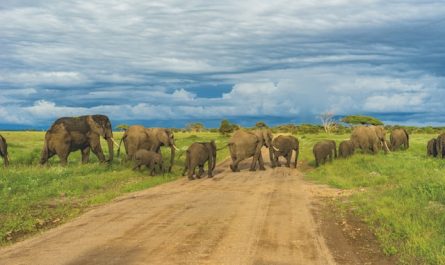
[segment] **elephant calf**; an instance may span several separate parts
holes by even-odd
[[[146,166],[149,170],[151,176],[154,176],[155,171],[156,167],[158,170],[163,172],[163,163],[161,154],[158,153],[153,151],[149,151],[144,149],[139,149],[134,155],[135,166],[134,166],[133,170],[139,169],[140,170],[142,166]]]
[[[198,165],[200,171],[196,175],[197,178],[200,178],[204,172],[204,164],[208,161],[208,176],[209,178],[213,177],[213,171],[215,167],[216,163],[216,146],[215,141],[212,140],[211,142],[195,142],[187,149],[186,153],[185,166],[184,170],[182,174],[184,176],[188,170],[188,178],[193,181],[195,173],[195,169]]]
[[[352,156],[355,150],[353,143],[351,140],[344,140],[339,144],[339,148],[338,153],[340,158],[341,157],[345,158],[351,156]]]
[[[399,128],[393,130],[390,135],[391,148],[391,151],[394,151],[398,149],[398,148],[407,149],[409,148],[409,136],[408,132],[404,129],[403,128]]]
[[[427,156],[430,156],[437,157],[438,154],[437,149],[437,140],[436,138],[432,138],[432,139],[428,141],[427,146]]]
[[[7,148],[7,143],[5,138],[1,135],[0,136],[0,155],[3,159],[4,161],[4,165],[7,166],[9,165],[9,158]]]
[[[314,145],[313,149],[313,153],[315,158],[316,165],[317,167],[321,164],[325,163],[328,158],[331,162],[333,159],[333,155],[336,159],[337,155],[336,145],[335,141],[331,140],[324,140],[319,142],[318,142]]]
[[[298,160],[299,152],[299,142],[297,138],[293,136],[286,136],[280,135],[273,139],[272,144],[272,146],[274,150],[274,155],[275,165],[279,167],[280,166],[279,157],[283,155],[286,159],[286,166],[290,168],[292,154],[294,150],[295,152],[295,164],[294,166],[296,169]]]

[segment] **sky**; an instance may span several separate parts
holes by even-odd
[[[210,127],[217,127],[221,119],[225,118],[245,126],[253,125],[257,120],[263,120],[271,125],[287,123],[319,123],[320,113],[330,112],[338,116],[354,114],[373,115],[390,124],[433,126],[445,125],[443,102],[445,98],[445,1],[425,0],[421,1],[345,0],[243,1],[173,0],[163,1],[117,0],[62,1],[56,0],[0,0],[0,129],[47,128],[57,117],[96,114],[107,114],[114,125],[121,123],[151,126],[181,127],[190,122],[199,121]]]

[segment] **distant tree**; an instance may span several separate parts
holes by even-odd
[[[258,121],[255,125],[256,128],[268,128],[267,124],[266,123],[262,121]]]
[[[225,120],[222,120],[219,128],[219,132],[223,135],[227,136],[228,135],[234,131],[237,125],[230,123],[227,119],[223,119]]]
[[[126,131],[129,127],[129,125],[125,124],[120,124],[116,126],[116,130],[117,129],[121,131]]]
[[[327,112],[320,114],[320,116],[319,116],[322,122],[323,127],[326,133],[330,134],[332,131],[336,129],[337,125],[337,124],[334,118],[334,113],[332,112]]]
[[[349,115],[351,116],[347,116],[341,119],[342,122],[347,123],[353,125],[361,124],[364,125],[383,125],[383,123],[378,119],[374,117],[369,116],[353,115]]]
[[[196,122],[195,123],[191,123],[187,124],[186,129],[189,131],[196,132],[200,132],[204,130],[204,125],[202,123]]]

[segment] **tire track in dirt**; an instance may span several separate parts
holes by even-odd
[[[336,264],[311,214],[311,195],[307,190],[301,173],[297,169],[279,168],[253,172],[248,172],[249,160],[241,164],[241,172],[233,173],[228,169],[229,161],[222,162],[215,170],[216,176],[212,179],[203,179],[192,181],[182,179],[119,198],[112,203],[93,209],[68,223],[27,240],[6,248],[0,249],[0,264],[182,264]]]

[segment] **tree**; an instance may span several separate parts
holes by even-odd
[[[189,131],[197,132],[201,132],[204,128],[204,125],[202,123],[196,122],[195,123],[191,123],[187,124],[186,129]]]
[[[353,125],[359,124],[368,125],[383,125],[383,124],[379,119],[369,116],[353,115],[349,115],[351,116],[347,116],[341,119],[342,122],[347,123]]]
[[[129,127],[129,125],[125,124],[120,124],[116,126],[117,129],[121,131],[126,131]]]
[[[226,136],[233,132],[235,129],[237,125],[230,123],[227,119],[223,119],[225,120],[222,120],[219,128],[219,132],[224,135]]]
[[[326,133],[331,133],[337,126],[336,122],[334,118],[334,113],[332,112],[325,112],[320,115],[320,118],[322,122],[323,127]]]
[[[258,121],[255,125],[255,127],[260,128],[268,128],[267,124],[266,123],[262,121]]]

